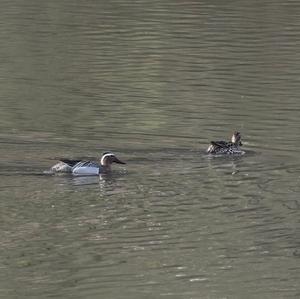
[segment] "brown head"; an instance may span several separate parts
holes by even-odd
[[[103,166],[107,168],[110,168],[112,163],[125,164],[127,164],[126,163],[118,159],[113,153],[109,152],[106,152],[102,155],[100,163],[102,167]]]
[[[232,136],[231,141],[231,142],[237,146],[242,146],[241,137],[241,133],[237,131],[235,131]]]

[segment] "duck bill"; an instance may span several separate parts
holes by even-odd
[[[115,157],[114,162],[118,164],[126,164],[126,163],[122,161]]]

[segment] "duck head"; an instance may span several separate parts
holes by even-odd
[[[241,133],[237,131],[235,131],[232,136],[231,138],[231,142],[237,146],[242,146],[241,137]]]
[[[127,164],[126,163],[120,160],[111,152],[104,152],[101,158],[100,165],[110,169],[112,163],[125,164]]]

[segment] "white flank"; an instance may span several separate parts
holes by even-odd
[[[99,175],[99,167],[83,166],[82,167],[78,166],[80,167],[75,167],[72,172],[74,176],[80,176]]]

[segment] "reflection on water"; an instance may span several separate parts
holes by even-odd
[[[15,1],[2,3],[0,15],[1,60],[0,77],[0,133],[1,253],[0,292],[2,297],[115,298],[299,298],[299,185],[300,181],[299,136],[300,87],[299,82],[299,2],[290,0],[285,2],[269,1],[238,3],[234,1],[109,1],[86,1],[82,3],[67,0],[46,2],[30,0],[25,2]],[[127,163],[126,167],[115,166],[111,174],[98,177],[80,177],[45,175],[57,157],[75,158],[100,156],[107,150],[121,155]],[[208,157],[205,152],[210,140],[227,139],[235,129],[242,132],[245,155],[238,157]]]

